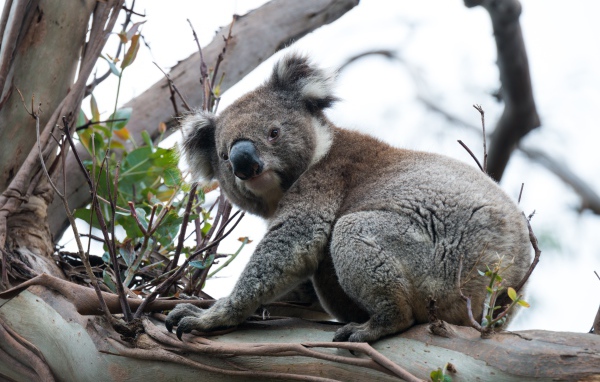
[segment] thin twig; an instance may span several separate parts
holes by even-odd
[[[538,241],[531,227],[530,220],[533,215],[533,212],[529,218],[525,218],[527,225],[530,241],[532,246],[534,250],[534,258],[530,267],[525,275],[522,280],[518,283],[516,287],[514,288],[516,292],[519,292],[527,281],[538,263],[541,253],[541,251],[538,246]],[[524,213],[522,217],[525,217]]]
[[[91,126],[94,125],[104,123],[124,122],[128,120],[126,119],[107,119],[109,120],[99,121],[93,121],[91,120],[86,123],[83,125],[76,127],[75,131],[80,131],[86,129]]]
[[[488,158],[486,141],[485,120],[485,115],[484,111],[480,105],[476,104],[472,106],[480,113],[483,133],[483,172],[487,173],[487,156]]]
[[[520,204],[521,200],[524,187],[524,183],[522,183],[521,186],[518,198],[518,204]]]
[[[175,115],[179,115],[179,113],[175,99],[173,93],[174,92],[179,96],[183,104],[187,111],[192,111],[191,107],[179,90],[176,86],[174,82],[166,72],[155,62],[153,62],[158,69],[163,73],[167,80],[170,88],[171,94],[171,98],[175,111]]]
[[[468,147],[466,144],[465,144],[460,140],[456,141],[468,152],[475,161],[478,166],[482,172],[485,172],[482,166],[477,158],[474,154]]]
[[[186,232],[192,207],[194,203],[196,196],[196,192],[198,184],[194,182],[188,195],[188,202],[185,209],[181,226],[177,245],[175,251],[171,264],[167,268],[167,270],[174,269],[177,265],[183,246]]]
[[[457,278],[457,288],[459,292],[461,297],[466,303],[469,320],[473,328],[474,328],[483,334],[484,328],[474,319],[472,309],[471,301],[470,297],[464,295],[462,291],[461,278],[462,271],[463,267],[463,255],[461,255],[459,259]]]

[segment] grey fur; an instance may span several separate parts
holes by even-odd
[[[373,341],[383,336],[405,330],[415,323],[427,322],[427,303],[430,296],[437,299],[439,318],[458,325],[469,324],[466,307],[457,290],[458,260],[463,257],[463,292],[472,298],[475,317],[481,318],[487,280],[471,271],[493,265],[503,256],[505,264],[515,262],[503,275],[508,287],[520,281],[529,265],[531,252],[524,218],[513,201],[486,175],[466,164],[440,155],[394,148],[369,136],[335,127],[321,111],[336,100],[331,91],[332,76],[315,67],[303,56],[289,55],[275,66],[272,77],[263,85],[234,103],[219,116],[193,115],[184,122],[184,153],[191,166],[205,178],[216,178],[229,199],[243,209],[268,219],[268,232],[259,244],[229,297],[218,300],[212,308],[203,311],[184,305],[177,306],[167,317],[167,328],[178,326],[178,335],[195,330],[204,331],[240,323],[262,304],[274,300],[308,279],[312,281],[322,305],[340,321],[351,322],[337,332],[334,339],[340,341]],[[264,166],[263,173],[245,182],[236,178],[227,159],[231,146],[241,140],[252,142]],[[272,129],[279,129],[279,136],[271,142]]]

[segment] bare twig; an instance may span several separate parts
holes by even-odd
[[[231,40],[232,36],[232,32],[234,24],[238,17],[234,15],[230,24],[228,34],[226,38],[224,38],[224,45],[222,50],[220,54],[218,55],[216,63],[214,68],[213,75],[211,83],[211,90],[214,96],[214,92],[216,84],[216,80],[221,62],[223,61],[228,45]],[[219,83],[220,84],[222,82],[224,74],[223,74]]]
[[[521,186],[518,198],[518,204],[519,204],[521,200],[524,187],[524,183],[522,183]]]
[[[189,104],[176,86],[174,82],[171,78],[168,73],[166,73],[155,61],[154,63],[156,67],[163,73],[166,78],[168,82],[171,94],[171,99],[174,107],[175,115],[180,115],[174,95],[175,92],[179,97],[187,111],[192,111],[192,107]]]
[[[473,315],[471,301],[470,297],[464,295],[462,291],[461,278],[462,271],[463,267],[463,257],[461,254],[459,261],[457,276],[457,288],[459,292],[462,299],[466,302],[466,306],[469,319],[472,327],[479,331],[482,335],[485,330],[474,318]]]
[[[196,198],[196,190],[199,184],[195,183],[192,186],[188,195],[188,202],[185,209],[182,222],[177,244],[173,258],[171,264],[165,269],[169,270],[174,269],[177,265],[183,246],[186,232],[192,207]]]
[[[516,292],[519,292],[527,281],[538,263],[540,255],[541,255],[541,251],[538,246],[538,241],[532,229],[530,222],[533,212],[529,218],[525,218],[524,213],[523,216],[526,221],[528,229],[530,241],[532,246],[534,250],[534,258],[530,267],[525,275],[521,281],[514,288]]]
[[[467,145],[460,140],[456,141],[469,153],[476,163],[481,171],[484,172],[486,171],[484,169],[477,158],[473,152],[469,149]]]
[[[482,105],[473,105],[474,108],[480,113],[481,117],[482,130],[483,146],[483,164],[482,168],[484,173],[487,173],[487,156],[488,158],[487,149],[486,139],[485,120],[485,115],[484,111],[481,106]]]
[[[343,64],[339,66],[338,71],[344,70],[348,66],[356,61],[366,57],[375,55],[382,56],[391,60],[393,59],[400,60],[398,53],[396,51],[383,49],[374,50],[366,51],[348,58]]]

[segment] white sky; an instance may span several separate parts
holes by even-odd
[[[411,67],[374,56],[355,63],[339,76],[337,93],[343,100],[327,114],[337,125],[367,132],[397,146],[443,153],[473,164],[471,158],[455,141],[460,138],[481,158],[481,137],[465,129],[447,124],[445,119],[427,110],[416,98],[417,93],[428,97],[447,110],[472,124],[479,125],[479,115],[470,105],[481,104],[486,112],[487,127],[491,128],[503,109],[490,95],[498,87],[498,75],[495,63],[495,46],[488,14],[482,8],[468,9],[458,0],[387,1],[383,0],[363,0],[360,5],[339,20],[303,38],[293,48],[307,52],[321,65],[335,67],[354,54],[373,49],[389,49],[397,51]],[[525,145],[542,149],[568,165],[600,192],[597,110],[600,100],[600,25],[597,21],[600,3],[594,0],[557,1],[553,0],[523,0],[522,25],[529,57],[536,100],[543,126],[526,138]],[[532,224],[540,242],[542,258],[530,282],[528,300],[533,307],[522,311],[512,327],[588,332],[600,301],[600,282],[592,271],[600,271],[600,218],[587,213],[577,214],[578,198],[568,188],[542,168],[515,154],[508,167],[501,185],[516,200],[521,183],[526,182],[521,205],[526,213],[537,210]],[[204,46],[211,40],[217,27],[230,23],[232,13],[244,14],[265,1],[201,0],[181,0],[174,2],[147,0],[136,3],[137,12],[146,11],[147,21],[141,30],[153,51],[141,48],[135,63],[125,72],[120,99],[122,103],[139,94],[162,77],[152,61],[167,69],[196,51],[186,18],[190,18]],[[232,237],[249,236],[255,240],[221,276],[208,282],[206,291],[217,297],[227,295],[265,227],[257,218],[246,218]],[[277,55],[258,68],[223,96],[221,110],[242,94],[261,83],[269,74]],[[117,82],[107,81],[95,91],[102,112],[111,113]],[[220,248],[224,252],[234,252],[237,242],[233,240]]]

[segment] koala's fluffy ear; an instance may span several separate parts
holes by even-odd
[[[200,112],[191,114],[184,119],[181,124],[183,135],[182,152],[188,164],[194,180],[210,180],[214,178],[214,171],[213,164],[217,157],[215,142],[215,127],[214,116],[209,113]]]
[[[296,53],[290,53],[283,58],[275,65],[270,83],[276,90],[281,90],[287,92],[295,92],[297,97],[303,100],[309,111],[313,112],[318,111],[331,106],[337,99],[333,94],[333,90],[336,74],[335,72],[329,72],[314,65],[307,56]]]

